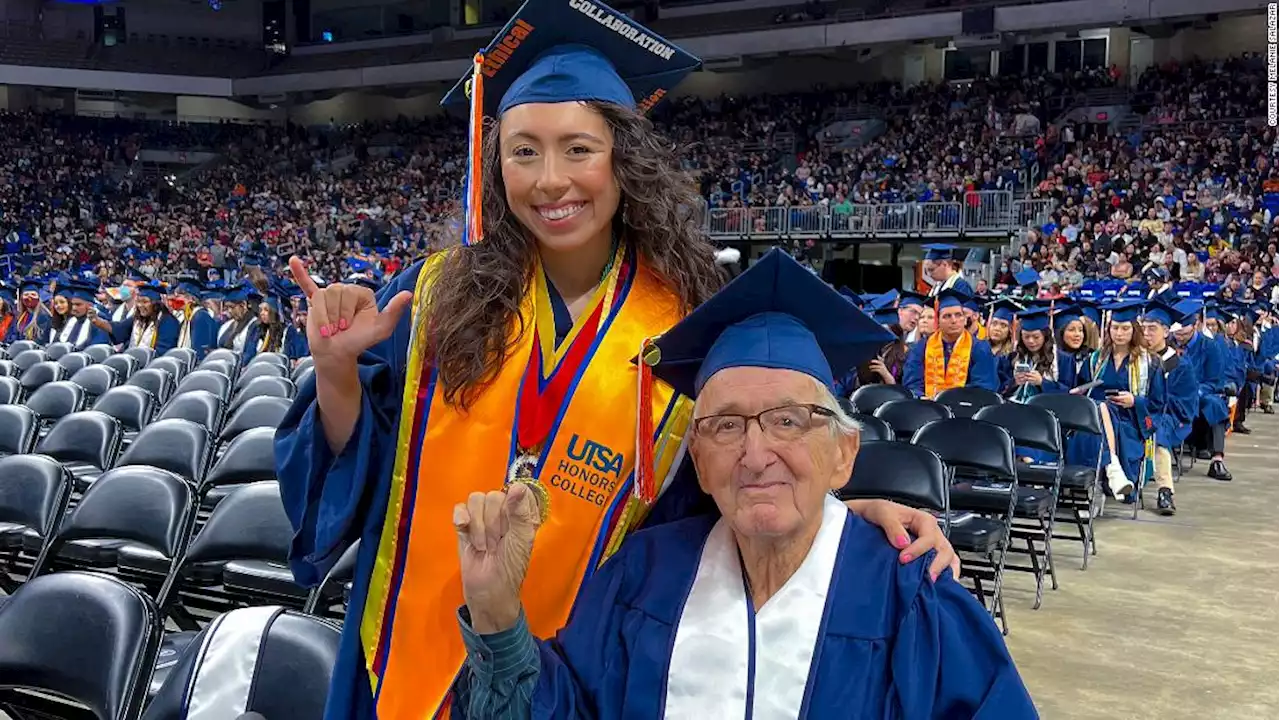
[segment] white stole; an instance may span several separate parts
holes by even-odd
[[[132,306],[122,303],[115,308],[112,313],[111,320],[113,322],[121,322],[124,320],[133,316],[133,310]]]
[[[729,523],[723,518],[716,523],[705,543],[691,591],[683,607],[668,669],[665,708],[666,718],[742,718],[752,720],[798,719],[811,675],[811,667],[826,609],[827,597],[849,511],[845,505],[829,495],[824,498],[822,524],[802,565],[777,593],[752,615],[738,548]]]
[[[93,324],[86,318],[81,318],[70,315],[61,329],[51,330],[52,342],[69,342],[78,350],[83,348],[87,342],[89,329]]]

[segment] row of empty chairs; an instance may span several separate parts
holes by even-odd
[[[962,388],[942,393],[934,400],[915,399],[900,386],[880,385],[859,388],[845,406],[862,431],[863,443],[845,497],[883,497],[937,512],[954,547],[967,556],[961,575],[973,580],[975,592],[1008,630],[1003,611],[1003,578],[1005,569],[1030,572],[1037,582],[1033,607],[1040,608],[1046,578],[1056,590],[1058,586],[1052,543],[1054,538],[1080,540],[1085,569],[1090,555],[1096,553],[1093,514],[1101,456],[1090,466],[1068,465],[1065,450],[1068,439],[1074,435],[1094,436],[1100,442],[1102,430],[1098,407],[1089,399],[1072,395],[1039,395],[1026,404],[1006,403],[998,394],[976,388]],[[1053,459],[1046,463],[1025,462],[1018,457],[1030,449]],[[1075,526],[1076,533],[1060,534],[1055,531],[1058,518]],[[1009,554],[1027,558],[1027,564],[1008,562]]]
[[[262,354],[242,368],[233,354],[215,351],[197,365],[194,354],[175,350],[158,359],[145,352],[99,355],[83,352],[92,359],[71,378],[40,384],[14,404],[0,405],[0,588],[0,678],[18,678],[17,686],[43,691],[0,690],[0,709],[16,717],[74,717],[76,708],[46,696],[49,692],[88,708],[88,716],[104,718],[182,717],[185,681],[197,665],[202,626],[236,608],[284,607],[280,644],[307,657],[268,666],[269,684],[289,676],[297,662],[317,664],[320,671],[284,687],[312,687],[309,701],[282,695],[311,708],[306,712],[251,707],[272,717],[319,717],[337,643],[337,625],[319,615],[340,616],[354,554],[324,587],[309,591],[295,584],[286,562],[292,530],[282,506],[274,473],[274,431],[288,409],[296,380],[305,381],[308,366],[294,368],[280,355]],[[87,389],[74,381],[83,371],[99,367],[125,370],[126,383]],[[58,354],[58,360],[39,359],[27,369],[64,360],[74,352],[10,345],[7,355]],[[183,676],[164,686],[174,671]]]

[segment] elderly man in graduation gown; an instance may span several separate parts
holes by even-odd
[[[996,361],[987,342],[975,338],[966,328],[966,317],[963,305],[970,295],[953,289],[937,294],[937,330],[925,342],[918,342],[911,347],[907,357],[903,375],[903,385],[917,397],[933,398],[943,390],[956,387],[975,386],[998,392],[999,384]]]
[[[834,375],[874,354],[890,336],[788,257],[776,250],[673,328],[643,354],[655,375],[696,399],[690,447],[701,491],[711,496],[718,511],[642,531],[586,583],[567,625],[552,639],[536,642],[522,618],[520,587],[544,509],[526,488],[476,495],[454,508],[466,602],[458,617],[469,653],[457,705],[469,718],[577,718],[965,718],[1013,720],[1038,716],[998,631],[978,602],[947,573],[931,582],[921,560],[902,567],[875,529],[852,515],[830,494],[848,482],[859,444],[858,431],[830,393]]]
[[[1193,364],[1184,361],[1181,354],[1171,343],[1170,333],[1180,329],[1184,316],[1175,309],[1161,302],[1147,304],[1143,319],[1143,330],[1147,348],[1155,358],[1165,376],[1165,393],[1162,401],[1152,408],[1152,416],[1155,426],[1154,473],[1158,489],[1156,510],[1160,515],[1171,516],[1176,513],[1172,466],[1174,450],[1180,447],[1189,435],[1199,408],[1198,382]],[[1189,322],[1195,323],[1194,313]]]

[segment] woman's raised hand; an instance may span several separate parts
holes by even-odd
[[[354,363],[361,353],[391,336],[405,310],[412,304],[413,296],[411,292],[403,291],[394,296],[383,310],[379,310],[373,291],[363,286],[354,284],[332,284],[322,289],[318,287],[299,258],[295,256],[290,258],[289,264],[292,275],[306,297],[309,305],[306,330],[311,352],[317,365]]]

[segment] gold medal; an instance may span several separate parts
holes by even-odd
[[[538,458],[534,452],[526,452],[517,456],[509,468],[506,480],[505,487],[510,487],[512,483],[519,483],[527,485],[538,501],[541,524],[545,523],[549,517],[550,511],[550,496],[548,490],[535,476],[534,471],[537,466]]]

